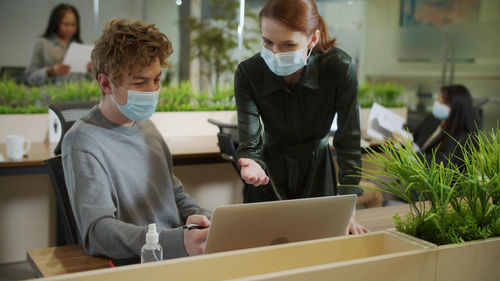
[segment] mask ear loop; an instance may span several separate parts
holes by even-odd
[[[312,53],[312,51],[315,46],[315,45],[313,46],[309,49],[308,50],[306,54],[305,62],[307,65],[307,61],[310,56]],[[306,48],[307,46],[309,44],[306,44]]]

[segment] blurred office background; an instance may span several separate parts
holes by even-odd
[[[330,35],[337,38],[338,46],[348,52],[357,63],[359,84],[393,83],[404,89],[401,101],[409,108],[408,121],[418,121],[420,112],[428,112],[434,98],[438,95],[441,85],[455,83],[464,84],[470,91],[474,99],[489,99],[482,107],[484,115],[483,128],[488,129],[496,127],[500,119],[500,35],[500,0],[316,0],[319,11],[327,23]],[[0,68],[21,68],[27,66],[31,57],[34,40],[44,32],[52,8],[62,2],[74,5],[80,13],[81,35],[84,43],[91,44],[97,39],[107,20],[114,17],[143,20],[148,23],[153,23],[173,41],[174,53],[169,60],[171,66],[164,71],[166,79],[173,84],[188,80],[193,89],[202,91],[213,87],[213,73],[207,76],[208,62],[198,59],[190,60],[190,53],[192,42],[188,28],[179,23],[190,16],[201,21],[209,21],[222,11],[216,0],[74,0],[67,1],[47,0],[0,0]],[[30,187],[22,188],[0,188],[2,212],[0,238],[0,264],[24,260],[25,249],[11,250],[20,242],[13,239],[17,232],[6,230],[10,227],[28,223],[37,228],[38,234],[30,234],[27,242],[31,248],[54,246],[55,223],[53,218],[45,219],[46,213],[55,214],[55,204],[48,180],[44,179],[48,188],[43,190],[30,184],[38,179],[34,176],[26,176],[15,180],[16,184]],[[249,16],[245,21],[242,34],[249,45],[241,50],[236,45],[227,50],[228,60],[233,63],[259,52],[261,47],[258,31],[258,23]],[[240,0],[217,0],[234,8],[226,22],[215,23],[215,26],[232,26],[222,32],[236,40],[238,33]],[[254,15],[258,13],[265,0],[245,0],[246,12]],[[186,179],[185,184],[201,185],[203,180],[197,179],[197,183],[190,183],[189,179],[193,172],[187,167],[178,167],[176,172],[181,179]],[[231,86],[234,69],[228,68],[222,72],[219,83]],[[215,175],[228,174],[218,165],[219,172],[210,172],[212,182],[222,181]],[[240,183],[236,174],[224,180],[239,188]],[[27,205],[32,209],[29,215]]]

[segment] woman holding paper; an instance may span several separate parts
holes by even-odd
[[[262,33],[262,52],[240,63],[235,74],[234,86],[238,113],[239,143],[236,155],[241,166],[241,176],[248,185],[244,192],[244,202],[251,202],[313,197],[343,194],[362,194],[362,189],[352,186],[359,183],[357,167],[361,167],[360,130],[357,96],[358,86],[354,61],[343,51],[335,47],[335,40],[329,38],[325,24],[313,0],[267,0],[259,14]],[[329,131],[336,112],[338,116],[338,127],[333,142],[338,156],[340,185],[337,185],[336,173],[329,145]],[[355,222],[354,216],[349,226],[350,233],[367,232],[365,228]]]
[[[471,96],[467,88],[462,85],[449,85],[441,87],[440,94],[434,102],[432,110],[432,114],[427,117],[411,135],[405,135],[393,134],[393,138],[404,143],[408,137],[411,139],[414,150],[420,152],[423,158],[428,162],[433,161],[433,150],[436,150],[436,162],[442,162],[447,165],[450,161],[455,164],[460,165],[462,161],[462,151],[459,147],[459,144],[464,145],[470,135],[476,131],[475,118]]]
[[[49,82],[56,83],[63,80],[76,80],[89,77],[86,73],[70,73],[70,66],[62,63],[69,46],[72,42],[82,43],[80,36],[80,24],[79,15],[75,7],[67,4],[60,4],[52,10],[48,24],[45,33],[35,41],[34,48],[30,63],[25,72],[27,82],[31,84],[38,85]],[[91,69],[89,64],[87,70]]]

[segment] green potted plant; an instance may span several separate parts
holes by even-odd
[[[402,101],[403,92],[403,88],[397,84],[392,82],[382,83],[371,83],[365,82],[358,88],[358,102],[361,107],[361,126],[362,130],[366,130],[370,113],[370,110],[374,102],[375,102],[387,108],[406,119],[408,114],[408,109]]]
[[[381,145],[380,153],[370,149],[367,161],[382,168],[382,171],[362,169],[363,176],[379,183],[384,188],[373,188],[400,197],[410,205],[410,211],[403,219],[398,213],[394,217],[396,230],[437,245],[438,275],[444,280],[471,280],[471,272],[475,273],[490,270],[491,264],[490,259],[497,263],[500,252],[500,133],[498,128],[488,133],[480,131],[472,136],[465,145],[460,145],[463,155],[463,165],[436,163],[435,158],[429,163],[422,159],[418,153],[414,151],[410,142],[398,144],[390,140]],[[482,254],[481,263],[471,257],[477,254]]]

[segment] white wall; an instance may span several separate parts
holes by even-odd
[[[174,1],[150,0],[99,0],[99,17],[97,23],[94,18],[94,0],[68,0],[64,1],[52,0],[0,0],[0,39],[0,66],[27,66],[31,58],[34,40],[43,34],[47,25],[52,9],[61,2],[68,3],[76,7],[80,15],[81,31],[82,40],[87,44],[92,44],[97,39],[105,25],[106,21],[113,18],[137,19],[156,24],[159,29],[168,36],[174,46],[174,53],[170,59],[173,65],[178,65],[179,34],[177,26],[178,12]]]

